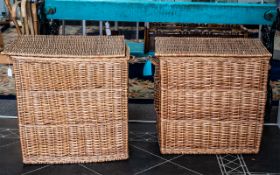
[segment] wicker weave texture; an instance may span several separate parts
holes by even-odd
[[[118,120],[120,121],[116,121],[96,122],[92,124],[61,125],[20,125],[22,151],[23,155],[23,162],[29,164],[52,163],[50,164],[61,163],[71,163],[94,162],[100,162],[127,159],[128,157],[128,152],[127,142],[128,138],[127,133],[127,121]]]
[[[160,149],[163,154],[223,154],[258,153],[260,144],[260,140],[262,132],[263,124],[262,122],[254,122],[226,121],[193,120],[169,120],[161,119],[159,125],[160,131]]]
[[[161,58],[160,66],[161,68],[161,72],[164,76],[161,77],[161,88],[164,89],[214,89],[218,90],[221,89],[226,89],[230,90],[233,89],[240,90],[244,89],[253,90],[266,90],[266,79],[268,72],[268,59],[253,58],[249,58],[245,59],[240,56],[238,57],[196,57],[192,56],[190,57],[182,57],[178,58],[168,57]]]
[[[56,37],[52,36],[36,36],[32,37],[21,37],[14,43],[10,45],[5,52],[11,56],[13,61],[16,84],[21,146],[23,155],[23,162],[28,164],[53,163],[68,163],[97,162],[126,159],[128,158],[128,130],[127,99],[128,65],[129,53],[124,44],[123,37],[89,37],[89,38],[73,36]],[[38,48],[34,45],[43,46]],[[55,47],[51,47],[52,42]]]
[[[241,56],[242,58],[253,57],[260,57],[260,59],[264,57],[270,57],[271,55],[263,45],[260,40],[256,39],[234,38],[196,38],[188,37],[184,38],[172,37],[156,37],[156,49],[155,51],[157,56],[181,56],[179,57],[186,56],[208,56],[206,57],[213,56],[222,57]]]
[[[160,103],[161,107],[162,119],[175,120],[181,120],[200,119],[218,121],[242,121],[247,122],[256,120],[262,123],[262,118],[258,116],[262,116],[264,112],[264,108],[259,106],[264,106],[266,102],[266,93],[262,91],[226,91],[204,90],[192,91],[194,90],[161,90],[161,96]]]
[[[266,89],[270,55],[269,53],[259,41],[254,39],[198,38],[156,38],[156,54],[158,58],[153,61],[156,65],[155,86],[155,105],[158,123],[157,124],[161,152],[165,154],[177,153],[194,154],[258,153],[260,145],[266,97]]]
[[[119,57],[125,57],[126,53],[124,52],[125,48],[124,36],[113,36],[115,37],[107,36],[62,36],[38,35],[34,36],[26,35],[22,35],[17,38],[14,42],[10,44],[5,47],[4,54],[23,56],[36,56],[36,57],[40,56],[45,57],[45,56],[57,58],[70,58],[68,57],[77,58],[102,58],[102,57],[106,58],[110,57],[114,58]]]
[[[16,73],[21,75],[21,90],[34,91],[54,91],[73,90],[96,89],[127,89],[127,79],[123,78],[127,76],[127,65],[123,62],[126,61],[122,58],[118,58],[82,59],[76,59],[68,60],[70,59],[53,58],[49,59],[49,58],[24,57],[14,56],[13,59],[17,59],[19,61],[14,62],[14,65]],[[63,64],[63,60],[65,61]]]
[[[18,91],[17,95],[18,103],[18,109],[20,123],[23,125],[56,125],[67,124],[71,125],[88,124],[99,122],[115,120],[127,120],[127,99],[125,98],[127,95],[127,90],[96,89],[96,90],[65,91],[39,91],[41,92],[34,91],[30,92],[26,91],[24,92]]]

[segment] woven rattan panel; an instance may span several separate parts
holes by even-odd
[[[156,46],[155,51],[157,56],[204,56],[240,56],[244,57],[259,56],[263,57],[264,56],[270,56],[270,54],[267,50],[258,39],[236,38],[187,38],[165,37],[156,37]]]
[[[125,57],[125,44],[123,36],[115,36],[111,37],[101,36],[46,36],[42,35],[30,36],[23,36],[18,37],[13,43],[7,45],[3,53],[11,55],[29,56],[56,57],[80,57],[78,58],[86,57],[98,57],[102,56],[106,58],[107,57]]]
[[[18,112],[20,131],[21,146],[23,155],[23,162],[28,164],[47,163],[67,163],[98,162],[125,159],[128,159],[128,131],[127,100],[128,66],[129,53],[125,46],[123,37],[94,37],[72,36],[21,36],[13,43],[8,47],[5,53],[11,55],[14,67],[17,95]]]
[[[156,66],[155,85],[155,107],[157,112],[159,139],[162,153],[211,154],[220,153],[258,153],[260,145],[266,97],[267,78],[268,74],[270,54],[261,43],[259,40],[252,39],[190,38],[156,38],[156,54],[158,59],[153,61]]]

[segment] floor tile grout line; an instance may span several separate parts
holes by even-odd
[[[224,158],[222,159],[227,161],[226,164],[230,164],[231,163],[236,165],[240,165],[234,162],[235,161],[240,159],[237,158],[233,160],[229,160]]]
[[[88,170],[89,171],[99,175],[104,175],[90,168],[85,165],[81,164],[78,165]]]
[[[14,144],[18,143],[20,141],[16,141],[5,145],[1,145],[0,148],[0,149],[3,148],[7,147]]]
[[[19,135],[15,133],[10,130],[6,130],[9,132],[14,135],[14,136],[19,137]]]
[[[173,160],[183,156],[184,155],[180,155],[180,156],[173,157],[172,159],[164,161],[165,162],[162,162],[150,167],[150,168],[140,171],[134,174],[135,175],[137,175],[148,171],[152,169],[167,163],[169,163],[173,164],[174,163],[170,161]],[[179,166],[180,167],[184,169],[187,169],[185,167]],[[186,170],[191,171],[189,169]],[[179,165],[174,164],[177,166]]]
[[[186,167],[178,163],[172,161],[183,156],[185,155],[182,155],[184,154],[180,155],[168,160],[169,162],[170,163],[177,166],[187,170],[191,172],[199,175],[204,175],[201,173]]]
[[[156,138],[157,137],[149,134],[131,134],[129,135],[133,138],[131,139],[143,139],[144,140],[148,138],[149,139],[154,139],[155,141]]]
[[[172,164],[187,170],[193,173],[200,175],[202,175],[202,174],[194,170],[193,170],[181,165],[171,161],[174,160],[178,158],[183,156],[184,155],[180,155],[175,157],[171,159],[166,159],[160,156],[158,156],[144,149],[138,147],[134,145],[131,146],[134,146],[139,149],[150,154],[162,159],[167,161]]]
[[[147,135],[149,138],[147,139],[152,139],[150,140],[158,138],[154,135],[153,134],[153,133],[146,132],[144,133],[139,133],[141,134],[137,133],[130,133],[130,136],[131,134],[134,138],[135,139],[141,139],[146,140],[147,138],[146,139]]]
[[[193,170],[181,165],[171,161],[175,159],[176,159],[184,155],[180,155],[168,160],[169,159],[166,159],[160,156],[154,154],[142,148],[140,148],[132,144],[130,144],[132,147],[133,145],[133,147],[145,152],[157,157],[167,161],[168,162],[172,164],[185,169],[193,173],[195,173],[199,175],[203,175],[202,174],[194,170]]]
[[[251,174],[248,169],[247,166],[244,161],[242,161],[243,156],[242,158],[241,155],[237,155],[238,158],[242,168],[246,175],[248,174],[249,175]]]
[[[166,159],[162,157],[152,153],[142,148],[139,148],[139,147],[132,144],[129,144],[135,148],[145,152],[159,158],[163,160],[167,161],[171,162],[170,161],[183,156],[184,155],[179,155],[170,159]]]
[[[236,154],[238,155],[226,155],[226,156],[222,157],[221,155],[216,155],[220,169],[222,174],[226,173],[227,174],[231,174],[236,170],[239,168],[243,169],[238,174],[248,175],[252,175],[248,169],[248,168],[244,160],[242,155],[240,154]],[[233,163],[236,165],[238,165],[239,166],[234,168],[227,165],[231,163]],[[231,161],[227,159],[227,156],[229,156],[233,158],[235,159]],[[231,169],[228,171],[225,169],[227,168]],[[234,162],[234,161],[238,161],[238,163],[235,163]],[[225,160],[228,162],[224,163],[224,161]],[[234,157],[236,156],[237,158]]]
[[[4,139],[5,138],[18,138],[20,137],[11,132],[8,133],[10,134],[5,135]],[[2,138],[3,138],[3,137],[2,136]]]
[[[228,163],[229,162],[224,162],[224,159],[228,161],[228,159],[222,158],[222,155],[221,157],[222,165],[224,166],[226,174],[230,175],[232,174],[232,170],[233,171],[240,168],[241,166],[242,172],[239,170],[241,172],[236,172],[241,175],[246,175],[246,173],[243,167],[242,168],[242,163],[241,163],[239,158],[237,154],[236,157],[237,155],[237,159],[234,160],[236,160],[240,163],[238,164],[235,163],[237,167],[235,168],[229,166]],[[234,158],[235,158],[234,155],[229,155]],[[226,170],[226,168],[228,168],[231,170]]]
[[[148,133],[145,135],[148,135],[154,138],[157,138],[156,133],[153,133],[156,135],[152,135],[152,133]]]
[[[146,172],[152,169],[162,165],[168,163],[168,161],[164,161],[164,162],[159,163],[148,168],[135,173],[134,175],[138,175],[142,173]]]
[[[220,171],[222,174],[223,175],[223,172],[221,172],[221,168],[219,160],[217,156],[218,155],[214,155],[216,156],[216,158]]]
[[[243,163],[240,158],[240,155],[239,154],[235,155],[237,156],[239,165],[241,168],[244,174],[247,175],[247,172],[244,167]]]
[[[221,165],[223,166],[225,174],[227,175],[231,175],[227,172],[230,171],[226,169],[229,168],[223,160],[223,158],[221,156],[220,159],[222,163]],[[243,175],[244,175],[244,174],[243,173]]]
[[[241,158],[240,158],[243,163],[243,164],[245,167],[246,171],[250,174],[250,172],[246,163],[243,157],[243,155],[240,155]]]
[[[242,165],[237,165],[237,168],[236,167],[232,167],[227,164],[224,164],[225,168],[231,169],[227,171],[237,170],[236,169],[240,169],[241,167],[243,174],[245,172],[243,168],[242,169]]]
[[[234,161],[238,160],[238,158],[234,158],[233,160],[227,159],[229,158],[222,157],[222,159],[228,161],[228,163],[230,163]]]
[[[227,166],[226,165],[223,160],[224,158],[223,159],[222,155],[218,155],[219,159],[221,164],[222,170],[221,170],[223,174],[228,175],[228,173],[226,169]],[[224,157],[226,157],[225,155]]]
[[[167,161],[169,159],[166,159],[162,157],[152,153],[142,148],[139,148],[139,147],[132,144],[130,144],[131,146],[137,149],[150,154],[163,160]]]
[[[229,168],[231,168],[231,170],[226,173],[232,174],[236,170],[240,168],[240,166],[239,167],[231,168],[230,166]],[[244,174],[244,175],[247,175],[247,172],[244,171],[242,167],[243,173],[242,172],[240,174]],[[228,166],[227,166],[228,167]]]
[[[222,174],[223,175],[225,175],[226,171],[225,166],[224,166],[222,161],[220,155],[216,155],[216,159],[217,158],[220,169],[220,170]]]
[[[203,174],[194,170],[188,168],[184,166],[174,162],[173,163],[170,159],[169,163],[170,163],[177,166],[187,170],[190,172],[194,173],[198,175],[203,175]]]
[[[28,172],[26,172],[20,175],[26,175],[34,172],[39,171],[52,165],[46,165],[44,166]]]

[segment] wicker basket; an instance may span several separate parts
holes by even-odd
[[[13,43],[6,48],[4,53],[10,55],[13,61],[16,84],[20,137],[24,163],[32,164],[43,163],[69,163],[98,162],[125,159],[128,159],[128,127],[127,104],[128,64],[129,52],[124,43],[124,37],[120,36],[112,37],[52,36],[21,36]]]
[[[196,154],[222,154],[231,153],[235,154],[240,153],[258,153],[260,145],[266,99],[266,91],[270,54],[264,47],[260,41],[255,39],[197,38],[180,38],[170,37],[168,38],[160,37],[156,39],[156,55],[158,59],[153,60],[156,65],[155,88],[155,106],[157,113],[159,139],[161,152],[165,154],[175,153]]]
[[[246,28],[246,27],[239,25],[226,25],[204,24],[189,24],[169,23],[150,23],[149,28],[145,28],[145,51],[147,52],[156,50],[155,49],[155,38],[158,37],[217,37],[230,38],[235,37],[242,38],[246,38],[249,36],[256,36],[256,33],[258,33],[258,30],[251,30]]]

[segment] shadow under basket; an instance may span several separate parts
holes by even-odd
[[[129,50],[126,47],[123,36],[116,36],[112,37],[100,36],[96,37],[89,36],[85,37],[81,36],[20,36],[16,41],[7,47],[4,53],[10,56],[13,62],[16,85],[20,138],[23,157],[23,162],[28,164],[101,162],[106,161],[119,160],[128,158],[128,132],[127,99],[128,69]]]

